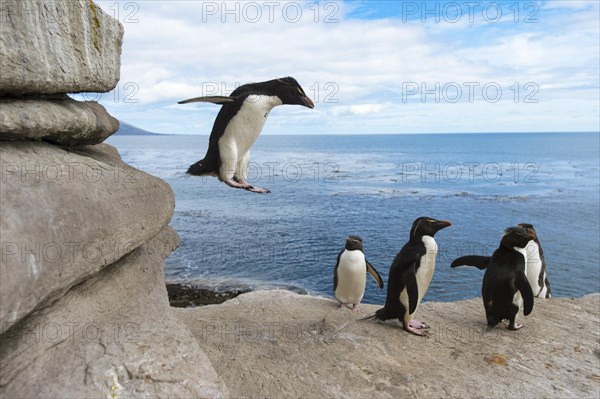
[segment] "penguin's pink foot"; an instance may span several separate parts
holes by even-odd
[[[238,183],[243,185],[246,190],[257,193],[270,193],[270,190],[269,190],[265,188],[255,187],[247,183],[245,180],[241,179],[237,179],[237,181]]]
[[[408,326],[419,330],[425,330],[431,328],[426,324],[416,320],[411,320],[408,324]]]
[[[248,191],[256,193],[271,193],[271,191],[265,188],[250,186],[248,186],[250,187],[245,189],[248,190]]]
[[[238,182],[233,179],[228,179],[223,181],[225,184],[233,188],[247,189],[250,186],[247,184],[242,184]]]
[[[424,331],[424,329],[419,329],[411,326],[410,323],[404,326],[404,330],[412,334],[419,336],[428,336],[428,335],[427,331]]]
[[[246,180],[241,180],[237,181],[234,179],[226,179],[228,180],[224,180],[224,183],[229,186],[233,188],[238,188],[257,193],[271,193],[268,189],[257,187],[252,186],[245,181]]]
[[[364,312],[358,308],[358,304],[353,304],[352,309],[352,310],[357,312],[365,314],[364,313],[366,312]]]

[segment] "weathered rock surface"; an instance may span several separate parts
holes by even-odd
[[[29,98],[0,98],[0,140],[42,140],[63,145],[76,145],[97,144],[102,142],[119,129],[119,123],[117,119],[109,115],[103,106],[94,101],[79,102],[63,95],[53,99]]]
[[[120,397],[153,398],[224,397],[228,395],[227,390],[187,328],[170,312],[163,274],[163,260],[178,244],[178,237],[172,229],[166,227],[154,238],[117,262],[71,290],[50,306],[38,311],[3,334],[0,349],[0,397],[5,398],[21,397],[74,398],[93,398]]]
[[[60,297],[71,287],[119,259],[156,235],[170,220],[174,207],[174,197],[171,189],[164,181],[133,168],[121,161],[115,149],[107,144],[79,148],[79,155],[42,142],[3,142],[0,146],[1,181],[0,204],[2,215],[0,222],[1,249],[0,270],[0,322],[5,327],[13,324],[35,309]]]
[[[0,30],[0,95],[17,94],[40,93],[44,94],[78,92],[106,92],[114,88],[120,78],[120,59],[123,31],[121,23],[105,13],[90,0],[55,1],[20,0],[18,1],[2,1],[1,6],[2,21]]]
[[[171,312],[164,280],[163,260],[178,244],[177,234],[167,226],[174,209],[174,194],[165,182],[124,164],[114,147],[100,143],[118,129],[118,121],[96,102],[75,102],[64,93],[109,91],[118,83],[123,29],[120,23],[103,12],[90,0],[59,1],[51,0],[1,1],[0,7],[0,231],[0,398],[194,397],[228,397],[228,390],[185,325]],[[68,151],[53,144],[69,147]]]
[[[600,394],[600,295],[596,294],[579,299],[536,300],[532,315],[520,320],[526,325],[515,333],[500,326],[486,334],[483,306],[480,299],[449,303],[424,303],[419,306],[418,319],[430,325],[431,336],[425,339],[403,332],[398,322],[354,321],[365,315],[346,309],[339,309],[334,300],[299,295],[284,291],[258,291],[239,296],[222,304],[190,309],[174,309],[175,314],[186,323],[228,387],[232,397],[299,398],[337,397],[342,398],[521,397],[552,397],[597,398]],[[379,306],[361,304],[361,309],[368,314],[374,312]]]

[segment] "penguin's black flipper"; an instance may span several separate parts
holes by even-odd
[[[205,96],[201,97],[198,97],[180,101],[179,100],[178,104],[185,104],[195,102],[208,102],[216,104],[222,105],[235,102],[237,100],[235,97],[221,96]]]
[[[534,302],[534,294],[525,274],[518,274],[515,279],[515,286],[520,292],[523,299],[524,309],[524,315],[526,316],[530,314],[533,308]]]
[[[454,260],[451,264],[452,268],[463,266],[472,266],[476,267],[481,270],[485,270],[489,265],[491,258],[492,257],[486,256],[468,255],[470,256],[466,256],[460,257]]]
[[[551,298],[551,287],[547,275],[544,281],[545,285],[547,288],[546,298]]]
[[[405,284],[408,296],[409,302],[409,314],[414,313],[418,304],[418,298],[419,294],[418,290],[418,286],[416,278],[416,262],[413,262],[409,267],[403,274],[402,279]]]
[[[334,270],[334,274],[333,291],[335,292],[336,288],[337,290],[338,278],[338,268],[341,256],[344,251],[343,249],[339,254],[338,253],[336,264]]]
[[[380,289],[383,289],[384,285],[384,283],[381,277],[375,268],[365,259],[366,264],[367,268],[367,271],[373,278],[377,283]]]

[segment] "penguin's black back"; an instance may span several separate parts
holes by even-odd
[[[509,319],[513,318],[516,311],[513,302],[514,297],[519,289],[521,292],[527,308],[527,301],[533,302],[533,294],[529,286],[529,294],[523,292],[522,288],[524,284],[529,284],[525,275],[525,256],[519,252],[513,249],[501,246],[493,254],[491,258],[490,263],[484,275],[482,287],[482,295],[489,325],[494,325],[504,319]],[[530,313],[526,310],[526,314]]]
[[[218,174],[221,162],[218,142],[223,135],[228,124],[232,120],[242,107],[244,101],[251,93],[250,83],[239,87],[232,92],[230,97],[236,97],[236,101],[223,104],[215,120],[209,139],[209,145],[204,159],[200,160],[189,167],[187,173],[193,175]]]
[[[515,250],[502,247],[494,251],[489,265],[484,275],[482,293],[483,296],[494,300],[494,303],[512,303],[513,297],[517,290],[515,283],[515,278],[519,272],[524,273],[525,264],[523,255]]]
[[[385,306],[377,311],[375,317],[380,320],[387,320],[397,318],[402,319],[407,311],[408,311],[400,301],[400,295],[406,286],[404,279],[405,273],[410,272],[411,265],[416,262],[415,269],[415,274],[420,266],[420,259],[427,252],[424,243],[420,240],[412,237],[402,248],[393,261],[389,271],[387,293]]]

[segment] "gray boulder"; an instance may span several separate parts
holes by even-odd
[[[2,20],[0,30],[0,95],[36,93],[44,94],[78,92],[106,92],[114,88],[120,78],[120,59],[123,31],[121,23],[105,13],[90,0],[57,1],[51,0],[20,0],[2,2]]]
[[[119,129],[119,123],[117,119],[109,115],[103,106],[94,101],[78,102],[64,95],[52,99],[30,98],[6,98],[0,99],[0,140],[22,140],[27,139],[42,140],[63,145],[82,145],[100,143]]]
[[[69,288],[83,281],[149,240],[168,224],[174,208],[174,197],[171,189],[164,181],[133,168],[121,161],[115,148],[105,144],[78,148],[78,153],[67,151],[43,142],[3,142],[0,146],[1,183],[0,204],[2,215],[0,222],[1,249],[0,270],[0,322],[4,328],[11,326],[36,308],[43,306],[62,296]]]
[[[102,398],[130,397],[143,398],[192,398],[207,397],[218,398],[228,396],[227,389],[185,325],[174,316],[169,307],[163,274],[163,260],[178,244],[178,237],[172,229],[164,228],[157,236],[117,262],[72,289],[51,305],[33,314],[3,334],[0,350],[0,397],[5,398]]]
[[[600,352],[598,348],[600,294],[577,299],[536,300],[532,314],[520,320],[525,325],[520,331],[510,331],[500,326],[486,333],[485,316],[481,298],[451,303],[421,303],[417,318],[431,326],[430,338],[413,336],[402,330],[397,320],[384,323],[355,320],[374,312],[380,306],[360,305],[363,313],[338,308],[336,300],[300,295],[283,291],[258,291],[241,295],[222,304],[190,309],[174,309],[175,314],[186,323],[228,387],[232,397],[297,398],[381,398],[484,397],[488,398],[529,397],[551,397],[596,398],[600,396]]]

